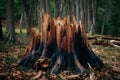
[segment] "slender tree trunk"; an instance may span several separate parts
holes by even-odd
[[[104,27],[106,20],[106,16],[105,14],[103,21],[101,32],[101,35],[105,34],[104,33]]]
[[[93,34],[97,32],[95,32],[96,30],[96,1],[94,0],[92,0],[91,4],[92,8],[91,7],[92,11],[91,9],[92,18],[91,19],[92,23],[90,27],[90,31],[89,32],[91,36]]]
[[[20,23],[19,21],[20,32],[22,35],[23,31],[22,33],[22,28],[21,24],[23,19],[23,14],[21,14]]]
[[[39,33],[40,32],[41,26],[41,16],[40,5],[40,1],[38,1],[37,4],[37,12],[36,10],[37,16],[37,21],[39,29]]]
[[[107,1],[103,2],[105,3],[105,6],[104,6],[106,10],[104,15],[102,27],[101,31],[101,35],[104,35],[105,24],[107,24],[110,18],[109,19],[110,15],[110,11],[108,7],[110,7],[110,3]]]
[[[84,1],[80,0],[80,18],[81,22],[84,22],[84,18],[83,9],[83,2]]]
[[[88,31],[90,31],[91,22],[90,17],[91,16],[90,13],[90,4],[91,6],[90,1],[87,1],[87,21]]]
[[[7,27],[9,28],[9,32],[8,32],[10,36],[9,35],[9,39],[8,44],[14,44],[16,41],[15,29],[14,24],[14,0],[7,0]]]
[[[102,27],[101,31],[101,35],[105,34],[104,33],[104,23],[105,25],[104,21]]]
[[[27,35],[29,36],[31,32],[31,28],[33,25],[33,12],[35,0],[31,0],[30,3],[30,7],[29,11],[28,20],[29,27],[27,27]]]
[[[50,0],[45,0],[46,7],[46,11],[49,15],[50,13]]]
[[[83,15],[84,13],[83,17],[84,15],[83,20],[83,24],[84,22],[86,32],[88,32],[87,19],[87,8],[88,4],[87,6],[87,0],[84,0],[83,3]]]
[[[45,0],[40,0],[40,10],[44,12],[45,12]]]
[[[30,33],[30,30],[29,17],[28,7],[26,1],[27,0],[22,0],[22,10],[24,17],[25,23],[27,30],[27,35],[31,34]]]
[[[79,0],[76,0],[76,19],[78,23],[79,20]]]
[[[74,1],[73,0],[69,0],[69,4],[70,8],[69,6],[70,10],[70,21],[72,21],[72,19],[74,16]]]
[[[3,36],[2,29],[1,18],[1,7],[0,10],[0,40],[3,40]]]
[[[9,8],[10,2],[7,2],[10,0],[7,0],[6,11],[6,17],[7,15],[6,21],[6,32],[8,35],[9,37],[10,29],[9,31],[10,27],[9,28],[10,24],[10,18],[8,18],[9,16],[8,15],[12,15],[8,13],[10,13],[10,9]]]
[[[55,5],[55,11],[54,9],[55,14],[55,17],[61,16],[62,15],[62,11],[63,5],[62,4],[62,0],[54,0],[55,2],[54,1]]]

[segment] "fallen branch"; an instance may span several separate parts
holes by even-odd
[[[120,41],[120,38],[118,37],[119,38],[115,37],[107,37],[103,36],[102,39],[112,40],[116,40]]]
[[[120,41],[120,38],[118,37],[113,37],[101,36],[91,36],[87,37],[88,39],[89,40],[93,40],[94,39],[95,40],[101,38],[99,39],[108,40],[115,40]]]
[[[80,75],[69,75],[71,76],[67,76],[66,79],[74,79],[80,77]]]
[[[79,74],[75,75],[72,75],[74,74],[67,76],[66,74],[62,74],[58,76],[63,80],[65,80],[78,78],[81,76]]]
[[[110,46],[111,45],[117,48],[120,48],[120,46],[117,45],[118,43],[120,45],[120,41],[111,40],[110,42]]]

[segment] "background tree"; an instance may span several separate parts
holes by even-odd
[[[0,40],[3,40],[3,36],[2,29],[1,18],[1,6],[0,9]]]
[[[6,11],[7,15],[6,13],[7,18],[6,16],[7,20],[7,25],[6,28],[8,29],[6,29],[8,33],[9,41],[8,39],[8,44],[14,44],[16,41],[15,29],[14,24],[14,0],[7,0],[7,6],[6,10],[8,11]]]
[[[62,8],[63,4],[62,6],[62,0],[54,0],[55,6],[55,10],[54,8],[55,12],[54,10],[55,17],[61,16],[62,14],[61,10],[62,12]]]
[[[24,18],[23,18],[25,22],[25,24],[27,28],[27,35],[31,34],[30,33],[30,28],[29,19],[27,18],[29,18],[28,14],[29,16],[28,10],[28,6],[26,2],[26,0],[22,0],[22,14]]]

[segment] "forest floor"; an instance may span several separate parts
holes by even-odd
[[[17,68],[17,66],[16,66],[18,62],[22,57],[23,53],[24,55],[25,46],[29,44],[30,40],[30,38],[25,36],[26,35],[17,35],[18,39],[20,42],[20,44],[12,45],[14,46],[9,46],[5,44],[2,42],[0,42],[0,80],[27,80],[39,78],[36,80],[51,80],[51,76],[45,72],[39,71],[40,72],[35,72],[37,71],[30,68],[29,69],[23,68]],[[70,74],[74,76],[67,77],[69,75],[65,74],[61,76],[63,77],[59,76],[55,76],[54,74],[54,79],[57,80],[64,80],[62,79],[69,80],[91,80],[120,80],[120,72],[117,71],[120,71],[120,50],[111,46],[106,46],[91,45],[92,48],[95,53],[96,54],[103,60],[104,64],[104,66],[99,70],[91,70],[91,72],[89,74],[83,75],[78,76],[76,75]],[[73,77],[76,76],[78,77],[76,78]],[[71,77],[75,78],[73,79],[71,79]]]

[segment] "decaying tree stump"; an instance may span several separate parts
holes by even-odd
[[[18,64],[18,66],[33,67],[33,66],[36,62],[37,66],[37,69],[41,69],[46,71],[50,71],[50,73],[54,73],[56,74],[63,70],[65,70],[69,69],[74,70],[79,73],[83,73],[89,71],[89,65],[93,68],[97,68],[103,66],[103,64],[101,60],[96,56],[90,47],[88,43],[87,38],[83,24],[80,21],[78,24],[74,16],[72,22],[70,22],[70,18],[69,16],[62,19],[59,16],[57,19],[51,18],[50,17],[48,14],[43,14],[42,17],[42,23],[41,32],[37,34],[32,28],[32,41],[30,47],[32,48],[26,48],[25,53],[25,55]]]

